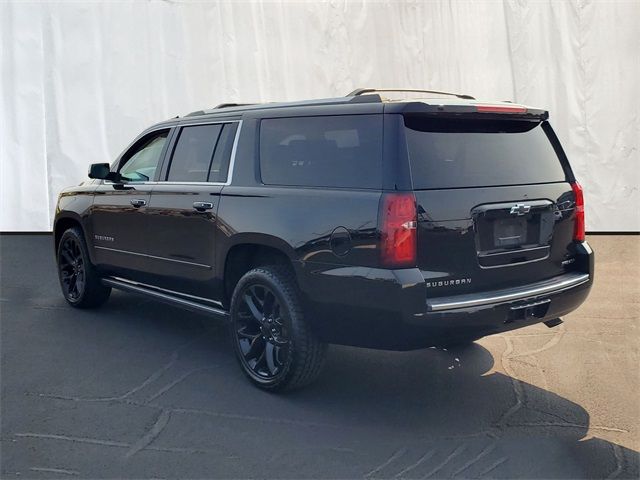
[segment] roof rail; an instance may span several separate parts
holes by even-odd
[[[258,105],[253,103],[222,103],[212,108],[215,109],[220,109],[230,107],[240,107],[245,106]],[[198,110],[185,115],[185,117],[189,117],[205,115],[212,112],[208,112],[205,110]]]
[[[424,93],[428,93],[453,96],[463,99],[475,100],[475,98],[469,95],[465,94],[461,94],[449,92],[431,90],[411,89],[388,89],[366,88],[358,88],[347,95],[347,97],[354,97],[359,96],[364,94],[380,92],[405,92]]]
[[[215,106],[214,109],[218,109],[230,107],[237,107],[244,106],[257,105],[254,103],[222,103]]]

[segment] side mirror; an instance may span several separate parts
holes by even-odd
[[[96,179],[106,179],[110,171],[110,167],[108,163],[95,163],[90,165],[88,173],[89,178]]]
[[[110,171],[110,165],[107,163],[96,163],[90,165],[88,173],[89,178],[96,179],[100,179],[109,180],[115,182],[121,181],[121,176],[119,173]]]

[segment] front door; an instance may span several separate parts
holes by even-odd
[[[149,242],[146,226],[146,212],[150,199],[150,194],[155,184],[161,159],[167,147],[167,141],[170,129],[163,129],[146,135],[136,142],[121,158],[116,169],[123,176],[123,181],[118,183],[103,181],[97,188],[89,219],[91,230],[94,257],[97,264],[114,274],[133,279],[139,279],[149,266],[146,250]]]
[[[148,234],[152,239],[149,244],[150,266],[154,285],[163,288],[182,293],[215,300],[220,299],[221,283],[216,274],[215,255],[215,246],[217,234],[217,213],[221,192],[227,180],[230,158],[238,123],[232,122],[187,126],[181,127],[170,147],[171,155],[161,174],[161,179],[152,191],[147,209]]]

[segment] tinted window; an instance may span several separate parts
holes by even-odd
[[[260,162],[262,182],[266,184],[285,185],[366,188],[381,188],[382,132],[382,115],[351,115],[343,116],[301,117],[263,120],[260,126]]]
[[[227,176],[231,154],[237,128],[237,123],[230,124],[225,124],[221,134],[218,140],[210,170],[209,179],[210,182],[219,182],[223,183],[227,180]]]
[[[174,149],[167,178],[167,181],[206,182],[211,165],[216,144],[222,128],[222,124],[213,124],[211,125],[203,125],[184,127],[182,128],[176,145]]]
[[[125,162],[118,172],[126,179],[132,181],[148,181],[154,179],[156,170],[168,135],[168,131],[164,131],[158,134],[154,134],[144,139],[129,152],[125,156]]]
[[[565,181],[565,174],[559,159],[541,124],[527,121],[439,119],[414,117],[406,117],[405,128],[410,160],[414,189],[427,189],[543,183]]]

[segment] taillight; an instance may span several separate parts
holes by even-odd
[[[581,186],[578,182],[573,182],[571,184],[575,199],[575,214],[574,237],[574,241],[582,242],[585,241],[585,223],[584,200],[583,190]]]
[[[416,199],[412,193],[391,193],[383,195],[380,208],[381,248],[381,262],[383,266],[396,268],[403,267],[415,266],[417,254],[417,222]]]

